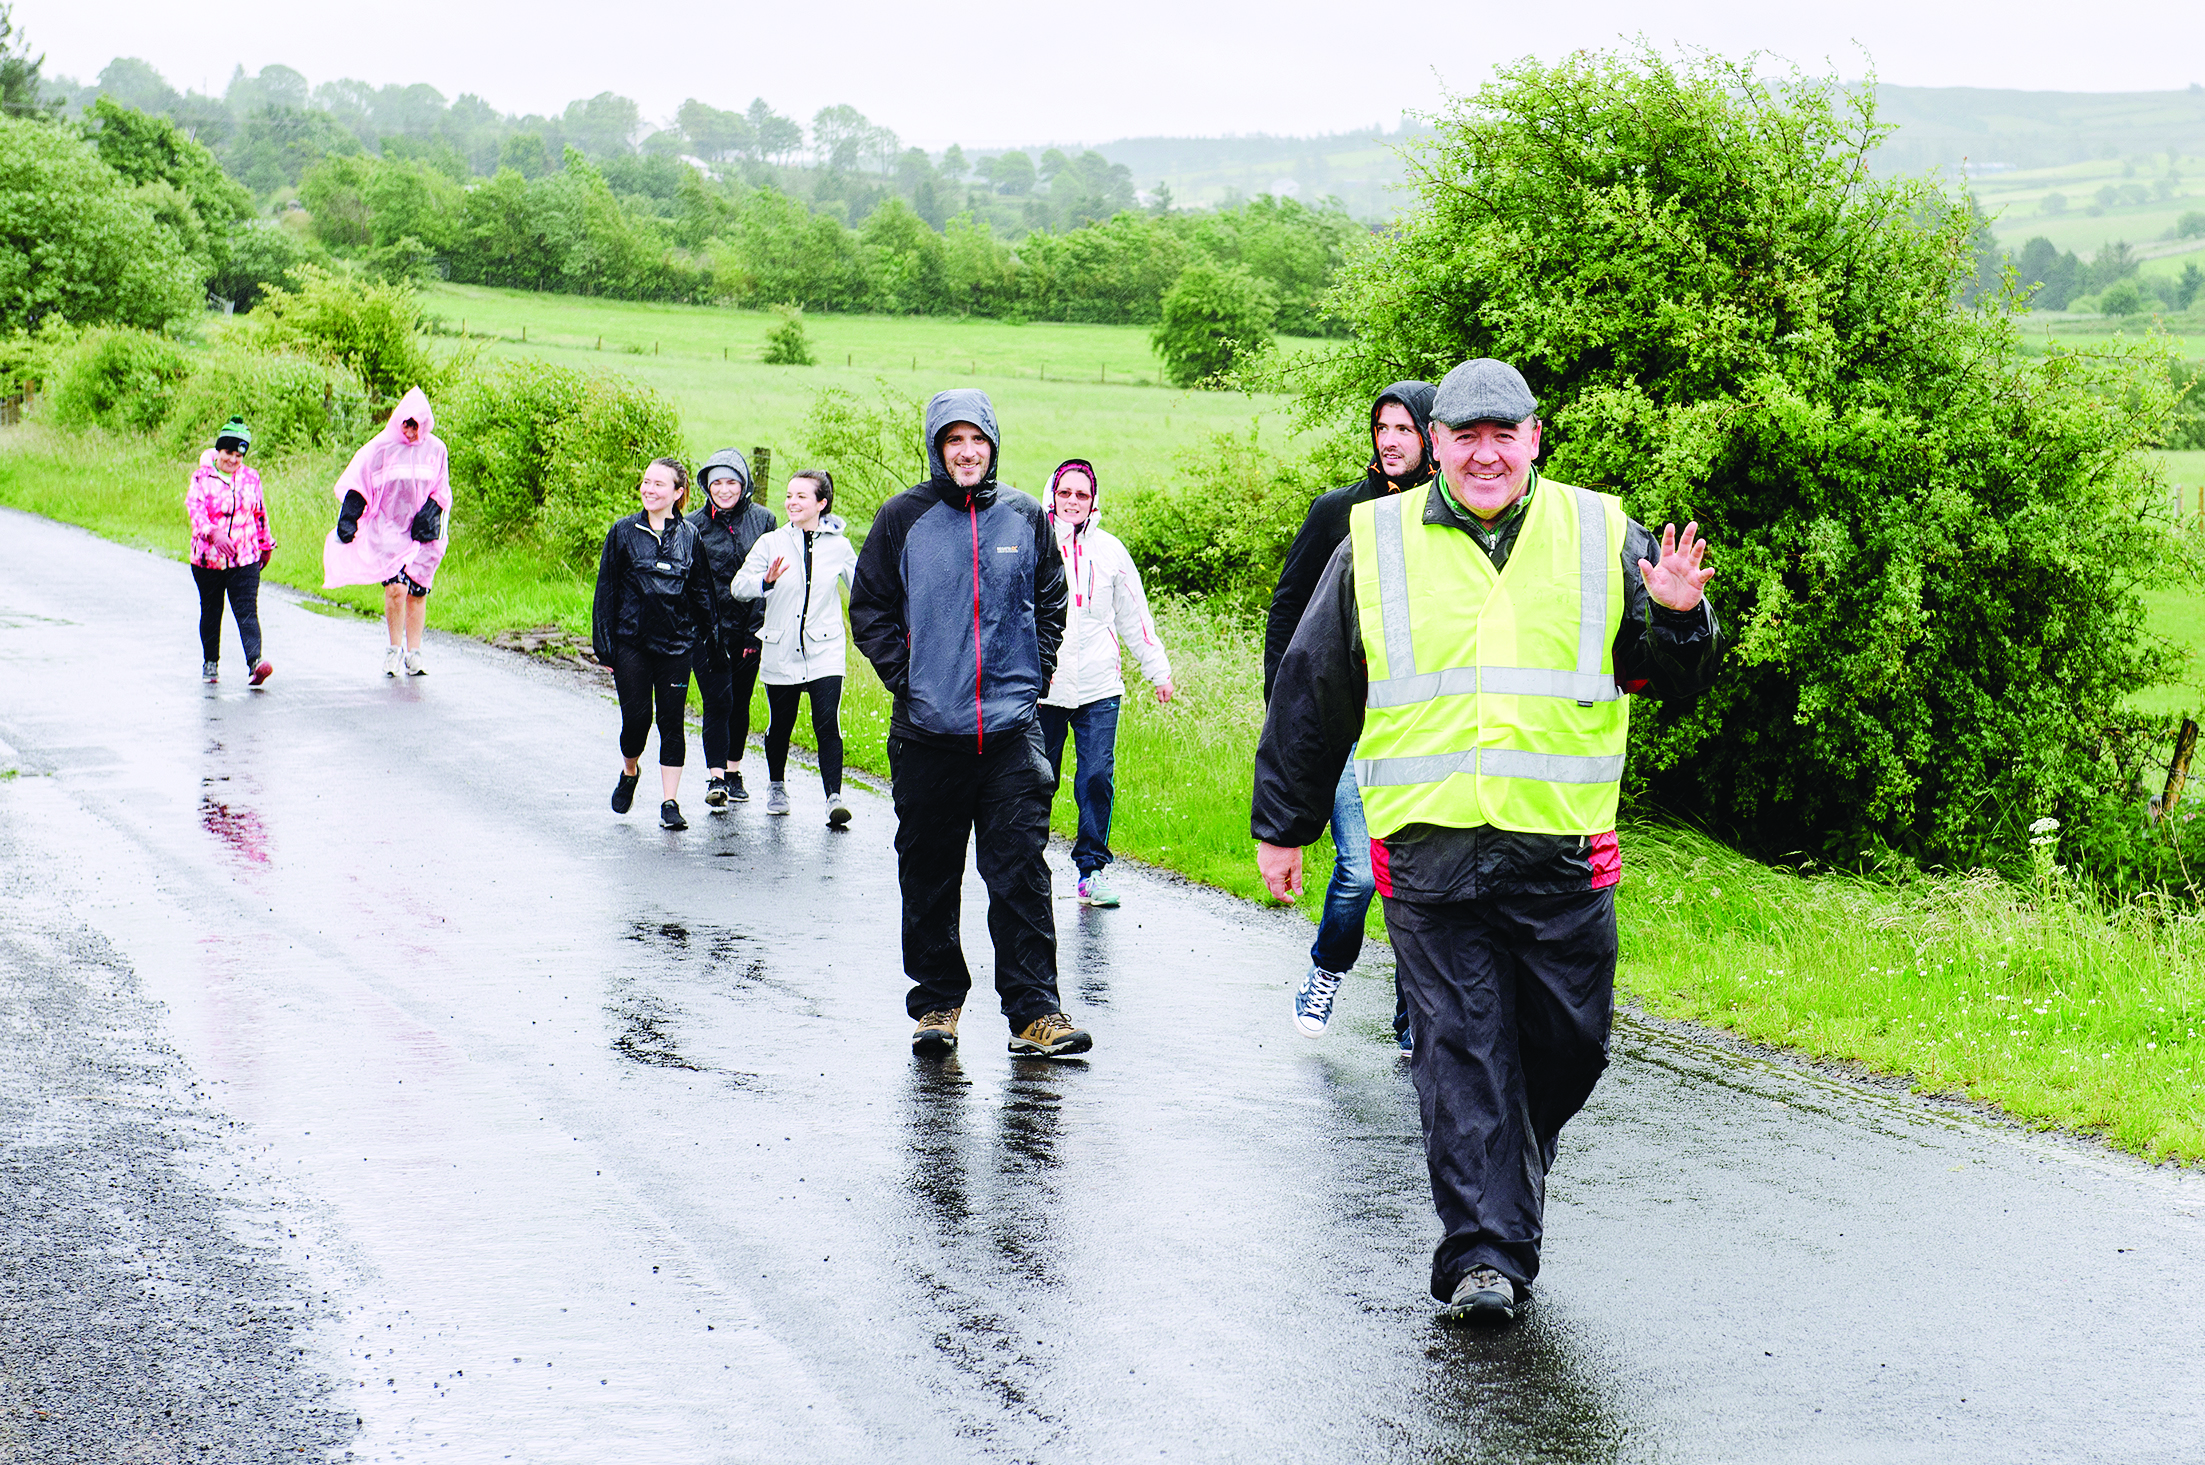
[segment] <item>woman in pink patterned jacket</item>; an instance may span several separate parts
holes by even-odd
[[[203,457],[188,487],[186,505],[192,531],[190,562],[199,597],[204,680],[211,684],[218,680],[222,607],[226,597],[234,617],[253,686],[260,686],[273,674],[272,664],[263,658],[257,599],[262,570],[274,550],[261,483],[256,471],[243,465],[252,437],[244,420],[233,416],[217,433],[215,445]]]

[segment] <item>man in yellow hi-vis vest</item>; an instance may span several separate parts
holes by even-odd
[[[1357,505],[1279,666],[1256,762],[1252,822],[1260,873],[1275,898],[1300,893],[1302,848],[1322,834],[1351,747],[1371,841],[1372,864],[1416,1041],[1412,1061],[1435,1205],[1445,1233],[1434,1255],[1430,1287],[1451,1317],[1504,1323],[1521,1314],[1538,1270],[1545,1183],[1562,1125],[1584,1105],[1606,1064],[1617,944],[1614,893],[1621,862],[1614,828],[1632,693],[1691,698],[1710,685],[1723,649],[1696,524],[1666,526],[1658,542],[1611,497],[1540,477],[1538,403],[1516,368],[1488,357],[1463,363],[1445,377],[1431,406],[1431,432],[1441,475],[1429,488]]]

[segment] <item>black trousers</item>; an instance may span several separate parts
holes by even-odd
[[[616,646],[613,666],[615,686],[621,712],[620,748],[623,758],[639,758],[645,748],[655,706],[660,745],[660,767],[681,767],[685,764],[686,746],[684,715],[691,668],[690,653],[660,657],[623,644]]]
[[[809,695],[815,744],[824,790],[831,795],[841,790],[844,748],[839,725],[839,704],[844,678],[834,675],[799,684],[767,685],[770,719],[765,741],[769,778],[775,782],[784,781],[787,755],[802,699]]]
[[[220,661],[221,619],[225,596],[236,623],[247,666],[256,666],[262,657],[262,634],[257,611],[257,598],[263,566],[256,564],[225,569],[190,566],[200,601],[199,633],[205,662]]]
[[[1617,942],[1613,888],[1579,893],[1426,904],[1387,897],[1383,909],[1415,1040],[1412,1066],[1435,1205],[1444,1231],[1432,1263],[1431,1293],[1446,1301],[1465,1272],[1486,1265],[1528,1287],[1538,1274],[1546,1175],[1554,1162],[1560,1128],[1585,1104],[1607,1063]]]
[[[1002,1009],[1014,1034],[1039,1017],[1059,1010],[1051,880],[1045,854],[1054,785],[1037,723],[989,740],[981,753],[890,736],[887,746],[898,825],[895,841],[902,902],[902,948],[905,971],[912,984],[906,1007],[911,1017],[964,1006],[973,982],[961,948],[960,908],[967,842],[975,843],[974,862],[989,894],[988,926],[995,952],[995,981]]]
[[[748,641],[732,659],[711,655],[694,668],[702,705],[702,739],[705,763],[708,769],[734,768],[740,764],[749,737],[752,696],[759,670],[759,645]]]

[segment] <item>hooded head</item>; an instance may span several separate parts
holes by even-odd
[[[1407,380],[1394,383],[1381,392],[1372,404],[1369,424],[1374,440],[1374,453],[1366,471],[1377,477],[1387,477],[1375,448],[1375,438],[1382,409],[1390,404],[1398,405],[1409,413],[1421,441],[1421,459],[1417,467],[1396,483],[1399,488],[1412,487],[1429,479],[1435,471],[1435,457],[1430,428],[1432,407],[1437,390],[1432,384],[1419,380]]]
[[[746,457],[737,449],[730,447],[716,452],[706,459],[698,472],[697,481],[705,491],[705,507],[715,518],[721,512],[711,500],[709,490],[713,481],[732,473],[740,485],[740,496],[731,512],[741,511],[750,502],[754,487],[752,476]]]
[[[1045,507],[1052,521],[1057,521],[1058,487],[1067,475],[1084,476],[1092,495],[1086,517],[1075,527],[1075,531],[1083,531],[1096,523],[1100,514],[1100,497],[1099,480],[1092,464],[1088,460],[1075,458],[1061,463],[1052,475]]]
[[[924,417],[925,444],[932,483],[951,488],[960,503],[967,497],[964,490],[955,488],[941,450],[941,439],[950,427],[960,422],[973,424],[984,434],[991,446],[990,460],[979,484],[970,494],[974,499],[990,493],[996,481],[1001,457],[1001,438],[992,404],[985,391],[967,388],[942,391],[929,400]]]
[[[419,428],[419,441],[428,441],[433,433],[433,410],[424,392],[417,386],[407,391],[388,419],[380,436],[404,443],[403,424],[409,420],[415,421]]]

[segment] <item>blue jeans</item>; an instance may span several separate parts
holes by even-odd
[[[1107,842],[1114,799],[1115,741],[1121,705],[1120,697],[1111,697],[1070,709],[1043,704],[1037,707],[1053,779],[1061,783],[1063,753],[1067,730],[1073,734],[1076,763],[1073,791],[1078,813],[1078,833],[1073,852],[1074,864],[1083,880],[1113,861]]]
[[[1375,890],[1367,826],[1355,774],[1355,758],[1352,748],[1336,789],[1331,821],[1336,857],[1311,958],[1314,965],[1331,972],[1346,973],[1359,959],[1365,936],[1367,915]],[[1408,1012],[1397,981],[1397,1008],[1393,1027],[1397,1037],[1408,1029]]]

